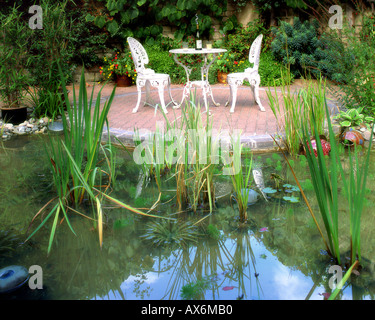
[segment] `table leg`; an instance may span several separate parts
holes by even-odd
[[[204,64],[201,69],[203,85],[204,86],[203,91],[203,92],[206,96],[207,94],[211,97],[211,99],[215,106],[220,106],[220,104],[215,101],[213,96],[211,87],[208,80],[209,73],[209,69],[215,60],[217,55],[218,54],[211,54],[213,55],[213,59],[207,64],[207,58],[208,54],[205,54],[204,57]],[[205,96],[205,102],[207,99]]]
[[[189,68],[180,62],[177,57],[177,54],[174,54],[174,59],[177,64],[183,67],[186,73],[187,79],[187,81],[184,87],[183,92],[182,98],[180,103],[172,107],[175,109],[180,108],[185,98],[188,98],[190,94],[190,86],[191,88],[190,79],[189,79],[192,69],[193,68]]]

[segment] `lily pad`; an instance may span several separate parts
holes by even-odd
[[[286,201],[288,201],[292,203],[297,203],[299,202],[299,198],[293,196],[287,197],[289,196],[285,196],[282,198]]]
[[[287,190],[291,192],[295,192],[299,191],[299,188],[296,186],[289,184],[284,184],[283,187],[287,189],[286,192]]]
[[[266,187],[268,188],[264,188],[262,191],[267,194],[272,194],[277,192],[277,190],[270,187]]]

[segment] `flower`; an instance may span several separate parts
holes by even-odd
[[[127,75],[134,80],[136,75],[136,72],[130,51],[125,51],[123,54],[118,51],[114,51],[116,52],[110,57],[103,57],[103,65],[99,67],[99,72],[104,80],[108,80],[112,79],[116,75]]]
[[[227,73],[231,72],[235,72],[244,71],[240,69],[240,68],[244,62],[245,61],[240,61],[236,59],[235,55],[231,53],[225,52],[225,53],[218,56],[216,61],[215,61],[217,68],[219,71]]]

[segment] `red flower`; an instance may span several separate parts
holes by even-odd
[[[237,65],[239,63],[236,61],[234,61],[234,64]]]

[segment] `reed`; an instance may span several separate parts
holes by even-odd
[[[325,82],[321,77],[316,84],[310,82],[307,87],[293,92],[288,84],[289,73],[282,71],[281,100],[275,86],[273,95],[270,89],[266,92],[270,103],[270,107],[275,116],[279,121],[279,125],[284,131],[284,143],[289,153],[293,156],[299,153],[302,140],[302,134],[303,128],[308,128],[311,134],[314,134],[314,127],[312,122],[311,113],[313,107],[315,111],[315,126],[320,135],[324,133],[324,109],[326,92]]]
[[[244,223],[247,221],[248,217],[247,213],[248,201],[251,186],[252,158],[250,162],[245,161],[245,165],[243,169],[241,161],[242,148],[243,146],[240,141],[240,135],[235,138],[232,137],[233,156],[233,160],[231,170],[231,175],[230,175],[234,190],[234,196],[237,202],[239,211],[240,221]]]
[[[346,173],[342,166],[336,138],[331,125],[329,109],[325,103],[325,109],[331,148],[328,166],[324,155],[319,136],[316,129],[315,132],[315,137],[317,144],[317,157],[315,157],[310,140],[305,130],[304,133],[304,144],[306,152],[306,156],[314,188],[320,211],[327,234],[331,252],[340,264],[341,261],[339,247],[339,211],[338,206],[340,201],[338,197],[339,190],[339,186],[342,185],[348,202],[348,208],[350,215],[350,236],[351,240],[350,257],[351,264],[354,264],[355,260],[361,261],[360,238],[361,222],[361,218],[365,196],[367,178],[369,167],[369,161],[372,143],[372,133],[371,135],[367,153],[361,164],[356,149],[353,154],[349,149],[349,169]],[[312,118],[315,129],[314,113],[312,113]]]

